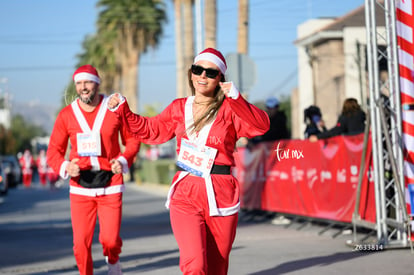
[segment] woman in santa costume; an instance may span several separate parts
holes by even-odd
[[[73,249],[80,275],[93,275],[93,265],[91,248],[96,221],[99,216],[100,233],[99,237],[108,266],[109,274],[115,275],[122,274],[119,258],[121,252],[122,242],[120,231],[122,211],[122,193],[125,189],[122,173],[126,173],[139,149],[141,143],[129,134],[121,119],[111,112],[107,111],[108,98],[99,92],[100,79],[97,70],[90,65],[85,65],[78,68],[73,75],[78,98],[71,104],[62,109],[58,115],[51,135],[47,153],[48,164],[64,179],[70,178],[70,195],[71,217],[73,233]],[[70,141],[70,150],[69,159],[65,158],[68,141]],[[120,133],[122,142],[125,146],[125,150],[121,153],[119,141]]]
[[[237,179],[231,175],[231,167],[235,164],[233,154],[237,140],[241,137],[251,138],[265,133],[269,128],[269,119],[267,114],[245,100],[240,94],[232,82],[225,82],[226,62],[222,53],[209,47],[196,56],[189,72],[190,84],[193,96],[174,100],[161,114],[151,118],[140,116],[131,112],[124,97],[118,94],[111,96],[109,107],[126,121],[132,134],[147,144],[160,144],[177,137],[177,163],[178,171],[173,180],[166,204],[169,209],[172,228],[180,250],[180,268],[183,274],[203,274],[220,275],[227,274],[230,251],[235,237],[238,218],[240,188]]]
[[[26,149],[21,157],[20,156],[19,162],[22,169],[22,181],[25,187],[30,187],[31,185],[33,173],[33,167],[35,167],[35,161],[31,153],[28,149]]]

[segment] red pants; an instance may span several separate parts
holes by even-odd
[[[23,173],[22,177],[22,181],[25,187],[30,187],[32,180],[32,173]]]
[[[39,177],[39,180],[42,185],[46,185],[47,183],[47,173],[38,173]]]
[[[172,229],[179,247],[180,255],[180,268],[184,275],[197,274],[225,275],[228,271],[229,260],[229,256],[236,234],[236,230],[238,219],[238,214],[223,217],[219,216],[209,216],[209,210],[205,185],[204,180],[198,177],[188,176],[179,182],[171,199],[170,208],[170,216]],[[230,183],[227,188],[232,188]]]
[[[121,253],[122,241],[120,237],[120,231],[122,212],[122,193],[93,197],[71,194],[70,193],[72,228],[73,230],[73,249],[80,275],[93,275],[93,265],[91,248],[97,216],[99,217],[100,232],[99,236],[99,240],[103,248],[103,255],[108,257],[108,262],[112,264],[116,263],[119,259],[119,254]]]

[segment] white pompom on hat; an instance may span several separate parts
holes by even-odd
[[[73,75],[73,79],[76,84],[77,81],[84,80],[88,80],[93,81],[99,84],[101,83],[100,78],[98,73],[96,69],[91,65],[87,64],[80,67],[75,71]]]
[[[214,63],[219,69],[222,74],[226,74],[225,73],[227,69],[227,65],[224,57],[221,52],[213,48],[207,48],[201,52],[196,56],[194,60],[194,64],[202,60],[208,61]]]

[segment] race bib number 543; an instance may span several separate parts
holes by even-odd
[[[217,153],[217,149],[205,146],[200,146],[185,139],[182,139],[181,144],[180,151],[177,160],[177,165],[183,169],[197,176],[203,177],[207,177],[210,173],[212,167]]]

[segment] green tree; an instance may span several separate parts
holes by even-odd
[[[17,115],[12,117],[11,125],[10,129],[6,129],[4,126],[0,125],[0,154],[4,155],[13,154],[24,151],[24,149],[31,149],[31,140],[35,137],[42,136],[46,136],[47,134],[44,129],[36,125],[31,124],[26,122],[21,115]]]
[[[119,61],[116,60],[115,55],[114,41],[116,40],[116,31],[102,31],[97,34],[88,36],[84,41],[82,47],[83,45],[84,52],[78,56],[79,60],[77,67],[87,64],[90,64],[97,68],[101,79],[100,91],[105,94],[111,94],[113,89],[118,90],[120,89],[120,77],[121,73]]]
[[[11,131],[6,129],[3,125],[0,125],[0,154],[2,155],[6,155],[15,153],[16,142],[15,138],[13,138]]]
[[[15,153],[24,151],[24,149],[31,149],[31,142],[32,138],[40,136],[45,136],[48,134],[42,128],[36,125],[31,124],[27,123],[21,115],[17,115],[12,117],[11,127],[10,129],[11,133],[14,138],[15,142],[13,150],[14,151],[10,153]]]
[[[146,52],[148,49],[157,47],[163,31],[162,25],[166,22],[165,4],[160,0],[99,0],[97,6],[100,10],[98,21],[98,35],[102,35],[107,32],[111,34],[105,37],[109,39],[105,42],[112,45],[115,59],[120,62],[120,71],[122,75],[121,80],[122,92],[128,98],[130,107],[133,111],[137,111],[138,101],[138,67],[141,54]],[[115,31],[116,37],[111,36]]]

